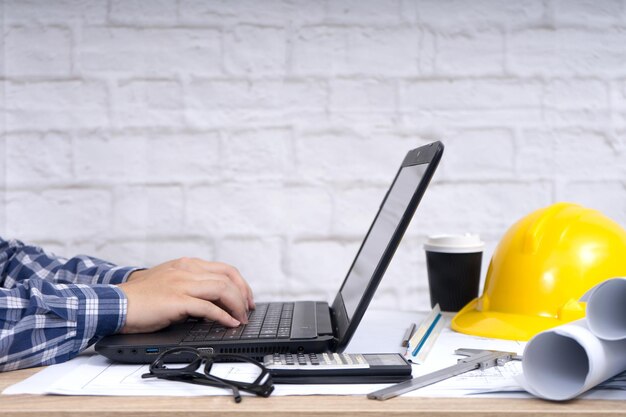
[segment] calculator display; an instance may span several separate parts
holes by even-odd
[[[401,366],[405,364],[405,362],[402,357],[398,355],[382,354],[363,354],[363,356],[367,362],[369,364],[373,366],[391,366],[396,365]]]

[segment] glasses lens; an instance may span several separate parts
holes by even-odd
[[[175,375],[177,373],[187,373],[195,371],[199,366],[201,362],[201,355],[197,350],[188,348],[175,348],[161,354],[150,366],[150,371],[158,375],[159,374]]]
[[[238,355],[219,355],[213,358],[219,362],[216,363],[211,360],[207,361],[204,371],[208,378],[216,379],[235,386],[243,390],[265,397],[269,396],[274,389],[272,380],[268,370],[260,363],[254,360]]]
[[[210,369],[209,374],[214,377],[223,380],[234,382],[240,385],[255,383],[263,371],[263,368],[251,363],[245,362],[219,362],[213,364]]]

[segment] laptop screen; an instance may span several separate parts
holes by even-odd
[[[349,321],[353,316],[359,303],[363,298],[367,286],[392,239],[395,232],[428,166],[428,162],[416,165],[406,166],[401,169],[368,233],[348,275],[340,291]]]

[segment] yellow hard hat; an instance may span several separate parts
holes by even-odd
[[[585,303],[578,301],[587,291],[599,283],[616,276],[626,276],[626,232],[621,226],[598,211],[569,203],[558,203],[531,213],[510,227],[495,250],[490,263],[482,296],[468,303],[452,320],[451,328],[459,332],[479,336],[515,340],[528,340],[539,332],[585,316]]]

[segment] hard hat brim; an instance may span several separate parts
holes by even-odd
[[[478,311],[477,306],[480,298],[475,298],[456,314],[451,322],[451,328],[458,332],[482,337],[523,341],[528,341],[535,335],[545,330],[564,324],[564,322],[556,318],[511,314],[492,311]]]

